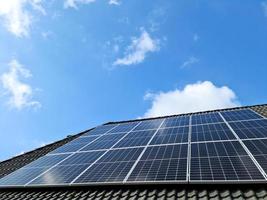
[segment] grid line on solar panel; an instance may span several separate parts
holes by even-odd
[[[133,130],[136,126],[137,125],[141,123],[141,121],[139,122],[134,122],[122,123],[120,124],[116,127],[108,132],[109,133],[116,133],[125,132],[129,132]]]
[[[216,112],[217,113],[212,113],[200,114],[196,114],[192,115],[192,125],[202,124],[213,123],[218,123],[223,122],[223,120],[220,115]]]
[[[85,136],[89,136],[100,135],[105,134],[112,130],[119,125],[117,124],[113,124],[111,125],[104,125],[96,127],[94,129],[87,132],[82,135],[82,137]]]
[[[179,116],[177,117],[172,117],[166,118],[164,122],[161,127],[164,128],[173,127],[184,126],[188,126],[189,124],[189,116]]]
[[[220,112],[223,117],[224,117],[226,121],[235,121],[256,119],[262,119],[262,117],[254,112],[248,109],[243,109],[239,110],[225,111]]]
[[[150,130],[157,129],[160,125],[163,120],[164,119],[155,119],[153,120],[149,120],[143,121],[134,129],[133,130],[133,131],[148,130],[148,129]]]
[[[243,141],[246,146],[252,154],[256,160],[265,172],[266,174],[267,172],[267,139],[259,139],[255,140],[249,140]]]
[[[236,139],[236,138],[232,132],[225,123],[218,123],[214,124],[211,124],[195,125],[191,127],[192,129],[191,138],[191,142],[204,141],[226,140],[231,140]]]
[[[113,146],[112,145],[108,151],[107,151],[102,155],[94,162],[90,165],[77,176],[72,180],[70,184],[72,184],[76,182],[77,182],[78,178],[80,181],[80,177],[84,175],[82,174],[86,174],[85,173],[87,174],[90,173],[90,169],[92,172],[93,170],[93,169],[91,170],[91,167],[96,165],[93,165],[97,163],[97,161],[98,161],[110,151],[111,151],[113,147],[121,141],[121,140],[127,136],[127,134],[125,135],[114,144],[113,145]],[[140,123],[135,124],[135,127],[134,125],[130,131],[129,129],[129,132],[127,133],[129,133],[137,126],[142,122],[138,122]],[[121,168],[119,169],[124,170],[129,169],[127,168]],[[107,167],[106,169],[105,167],[106,171],[108,171]],[[103,180],[97,180],[100,182]],[[130,163],[132,162],[127,162]],[[118,175],[118,170],[117,173]],[[117,180],[116,177],[115,179]],[[98,167],[97,169],[99,169]],[[99,172],[98,170],[97,172]],[[121,178],[120,176],[119,178]],[[108,181],[107,179],[106,181]]]
[[[226,181],[257,180],[264,180],[263,176],[253,161],[249,156],[246,151],[238,141],[232,142],[222,142],[212,143],[192,144],[191,149],[191,162],[190,177],[190,181]]]
[[[262,119],[260,120],[241,121],[233,122],[229,122],[229,124],[238,136],[240,139],[257,138],[266,138],[267,136],[267,119]]]
[[[135,131],[131,132],[114,147],[115,148],[125,147],[140,146],[144,146],[148,143],[150,139],[153,135],[156,130],[148,130],[144,131]]]
[[[155,135],[150,143],[150,145],[153,144],[161,144],[178,143],[184,143],[188,142],[188,138],[189,128],[188,126],[184,126],[182,127],[177,127],[171,128],[159,129]]]
[[[187,179],[187,151],[188,147],[186,143],[183,145],[170,145],[164,146],[148,147],[138,162],[136,166],[127,180],[127,182],[154,181],[164,181],[168,180],[177,181],[181,181],[185,182]]]
[[[54,166],[40,175],[36,177],[25,185],[44,185],[63,184],[71,182],[69,181],[73,181],[77,178],[84,172],[92,165],[108,152],[108,150],[101,155],[96,158],[93,163],[83,164],[64,165],[60,165],[61,163],[58,164]],[[113,135],[118,135],[120,134],[115,134],[110,136],[106,135],[103,135],[98,138],[111,138],[115,136]],[[51,179],[47,179],[47,177],[50,177],[55,175],[56,173],[58,176],[58,180]],[[66,162],[69,158],[68,156],[66,161],[66,159],[61,162]],[[69,168],[72,168],[76,170],[69,170]],[[71,173],[67,174],[68,170]],[[119,139],[117,142],[121,141]],[[125,135],[121,138],[125,137]],[[93,152],[96,153],[96,151]],[[72,155],[75,156],[75,155],[76,154]]]
[[[123,181],[124,182],[126,182],[133,171],[143,155],[151,142],[153,138],[159,130],[160,128],[163,124],[165,120],[164,118],[163,120],[158,128],[150,139],[149,141],[143,150],[140,154],[136,161],[135,161],[133,165],[125,177]]]

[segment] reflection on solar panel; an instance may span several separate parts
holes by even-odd
[[[221,112],[221,113],[226,120],[227,121],[233,121],[246,120],[257,119],[261,119],[262,117],[254,112],[248,109],[244,109],[240,110],[232,111],[227,111]]]
[[[231,131],[227,126],[226,124],[222,123],[219,123],[215,124],[208,124],[198,125],[192,126],[192,133],[191,140],[192,142],[205,141],[225,140],[232,140],[236,139],[232,132]]]
[[[192,114],[155,119],[139,120],[128,122],[114,123],[97,127],[85,133],[76,139],[64,145],[20,169],[0,179],[0,187],[13,186],[25,187],[48,185],[52,186],[67,185],[81,185],[117,183],[122,184],[154,182],[159,183],[187,183],[191,182],[206,183],[218,182],[223,183],[228,181],[235,182],[267,182],[267,120],[249,109],[239,109],[219,112],[217,111],[198,114]]]
[[[156,120],[149,120],[141,122],[134,130],[134,131],[141,130],[153,129],[157,129],[160,125],[163,120],[162,119],[158,119]]]

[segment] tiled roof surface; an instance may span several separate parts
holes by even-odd
[[[0,189],[0,200],[56,200],[87,200],[91,199],[106,200],[113,200],[117,199],[130,200],[148,199],[154,200],[159,199],[163,200],[174,199],[267,199],[267,184],[249,185],[232,184],[218,185],[180,185],[148,185],[126,186],[92,187],[85,187],[75,188],[71,187],[57,188],[36,188],[4,189]],[[38,158],[59,147],[79,136],[84,133],[80,133],[76,135],[68,137],[60,141],[53,143],[16,157],[7,160],[0,163],[0,178],[16,170]],[[267,118],[267,105],[260,105],[258,106],[252,106],[251,108]]]

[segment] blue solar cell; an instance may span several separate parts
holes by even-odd
[[[120,124],[115,128],[108,132],[111,133],[124,132],[128,132],[132,130],[139,122],[132,122],[130,123],[124,123]]]
[[[166,118],[161,127],[164,128],[172,127],[183,126],[189,126],[189,116],[180,116],[178,117],[172,117]]]
[[[223,122],[223,120],[219,114],[217,113],[208,113],[206,114],[200,114],[192,115],[192,125],[204,124],[209,123],[218,123]]]
[[[160,124],[162,123],[163,119],[157,119],[155,120],[149,120],[143,121],[136,127],[135,127],[133,131],[144,130],[152,129],[156,129],[159,128]]]
[[[191,155],[190,178],[191,181],[227,181],[258,180],[264,180],[264,178],[254,163],[243,148],[239,142],[235,141],[227,142],[220,142],[198,143],[192,144],[191,149]]]
[[[65,153],[75,152],[84,147],[85,146],[87,145],[83,143],[78,143],[76,144],[67,144],[60,147],[49,153],[50,154]]]
[[[227,140],[231,140],[236,139],[236,138],[226,124],[222,123],[218,123],[216,124],[205,124],[192,126],[192,131],[191,140],[192,142],[205,141]]]
[[[66,166],[57,166],[51,169],[30,183],[29,185],[51,185],[60,184],[69,183],[73,180],[89,166],[87,165],[68,165]]]
[[[0,180],[0,185],[3,186],[3,185],[8,186],[19,186],[24,185],[36,177],[40,175],[47,170],[49,169],[45,167],[43,168],[23,168],[19,169],[12,173],[6,176],[1,179]]]
[[[118,142],[126,133],[120,133],[116,134],[104,135],[103,136],[99,138],[95,141],[93,142],[81,149],[81,151],[89,151],[93,150],[108,149],[110,148]]]
[[[246,120],[257,119],[261,119],[262,117],[254,112],[248,109],[244,109],[240,110],[236,110],[228,111],[221,112],[221,113],[226,120],[227,121],[233,121]]]
[[[180,145],[176,145],[156,146],[148,147],[132,172],[127,181],[129,182],[152,181],[164,181],[168,180],[177,181],[181,181],[185,182],[187,174],[187,144],[182,144]]]
[[[99,126],[95,128],[94,129],[87,132],[83,134],[83,136],[87,136],[100,135],[107,133],[111,130],[116,126],[118,125],[116,124],[111,124],[113,125],[109,125]]]
[[[263,120],[253,120],[247,121],[231,122],[229,123],[230,125],[239,137],[240,139],[255,138],[266,138],[267,136],[267,120],[265,119],[261,119]]]
[[[82,183],[103,182],[110,182],[123,181],[126,176],[130,170],[132,166],[140,154],[143,150],[143,148],[131,148],[129,149],[121,149],[113,150],[109,151],[87,170],[74,182],[77,183]]]
[[[48,155],[40,158],[36,160],[25,166],[23,167],[26,168],[31,168],[35,167],[33,168],[42,167],[50,167],[55,165],[56,164],[57,164],[72,154],[59,154],[57,155]]]
[[[116,145],[115,144],[115,148],[128,147],[139,146],[143,146],[147,144],[155,132],[157,130],[147,130],[145,131],[139,131],[131,132],[125,137]]]
[[[183,143],[188,142],[189,127],[185,126],[181,127],[169,128],[162,129],[159,129],[155,136],[154,137],[150,144],[152,145],[155,144],[164,144],[179,143]]]
[[[68,143],[69,144],[87,144],[93,141],[100,136],[91,136],[89,137],[80,137]]]

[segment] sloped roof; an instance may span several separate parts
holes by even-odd
[[[132,200],[141,199],[209,199],[267,199],[267,184],[260,184],[254,185],[250,184],[242,185],[238,184],[210,185],[201,185],[193,184],[185,185],[181,184],[179,185],[128,185],[122,186],[74,187],[67,187],[51,188],[47,187],[41,188],[20,188],[0,189],[0,199],[11,200],[21,200],[19,199],[27,200],[68,199],[81,200],[92,199],[134,199]],[[64,139],[45,146],[7,160],[0,163],[0,178],[18,169],[59,147],[80,136],[83,132],[76,135],[70,136]],[[248,106],[262,115],[267,117],[267,104],[264,105]],[[235,110],[239,108],[231,108]]]

